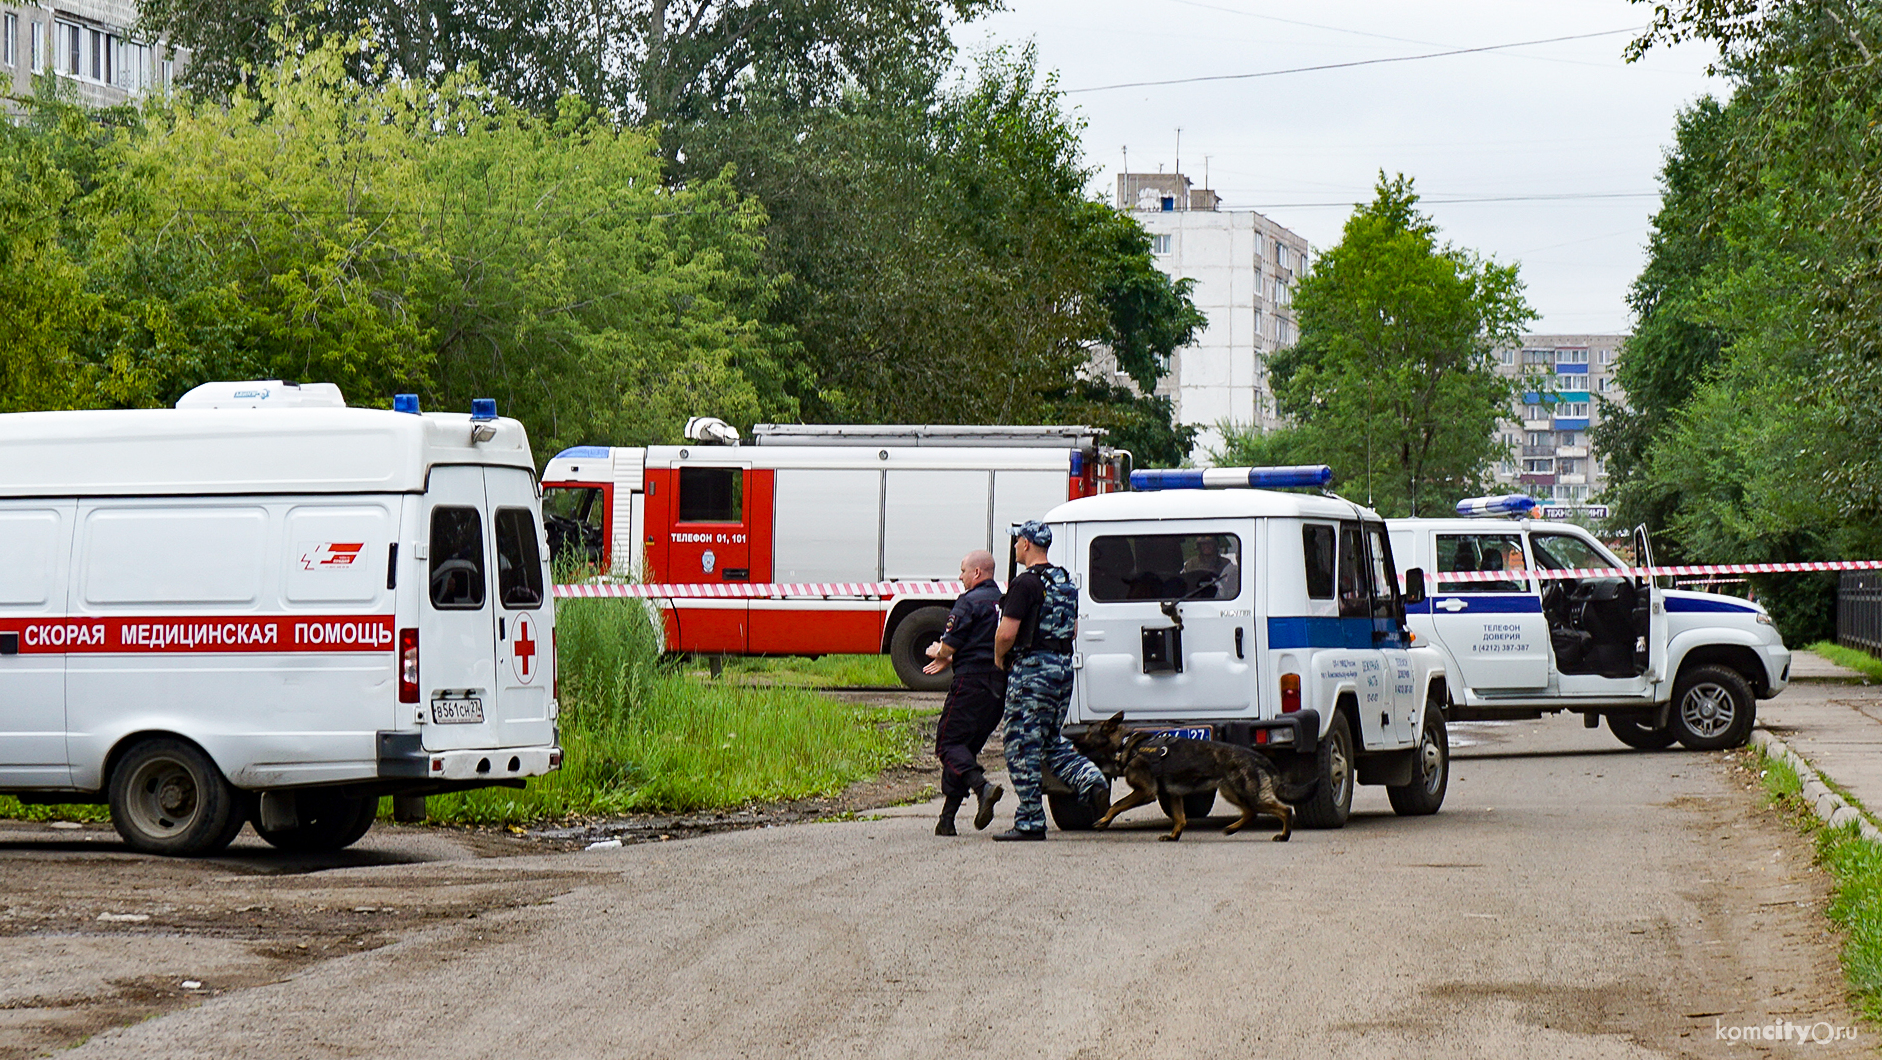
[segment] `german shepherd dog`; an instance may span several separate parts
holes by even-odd
[[[1133,790],[1111,808],[1093,827],[1106,828],[1123,811],[1156,800],[1173,823],[1172,831],[1159,838],[1165,841],[1179,841],[1187,823],[1182,796],[1214,789],[1242,811],[1242,816],[1223,830],[1230,836],[1249,824],[1259,812],[1278,818],[1282,829],[1271,839],[1283,843],[1291,837],[1293,810],[1289,804],[1310,797],[1318,781],[1298,790],[1285,789],[1278,769],[1262,754],[1233,744],[1124,730],[1122,711],[1072,739],[1073,744],[1109,776],[1122,776]]]

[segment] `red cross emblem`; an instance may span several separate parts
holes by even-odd
[[[527,613],[517,614],[515,635],[512,641],[513,659],[516,676],[523,683],[530,683],[534,677],[533,658],[537,652],[538,642],[534,637],[534,622]]]

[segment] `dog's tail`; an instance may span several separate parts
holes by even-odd
[[[1290,804],[1297,804],[1312,798],[1320,784],[1320,777],[1314,777],[1305,783],[1292,787],[1288,786],[1285,781],[1277,782],[1276,791],[1282,800]]]

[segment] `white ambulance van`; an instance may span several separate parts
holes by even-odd
[[[419,414],[415,396],[399,395],[397,412],[348,407],[332,384],[206,383],[168,409],[0,414],[0,749],[0,790],[30,803],[108,802],[116,829],[134,850],[191,856],[221,850],[248,821],[274,846],[299,851],[339,849],[368,831],[380,795],[437,793],[499,784],[513,786],[560,767],[549,570],[533,463],[524,428],[480,398],[470,414]]]
[[[1431,814],[1440,808],[1448,786],[1447,675],[1438,653],[1412,645],[1405,610],[1421,602],[1421,571],[1408,571],[1408,589],[1402,592],[1386,523],[1375,512],[1335,495],[1291,493],[1263,487],[1324,487],[1331,469],[1317,465],[1285,468],[1221,468],[1134,472],[1131,492],[1084,498],[1055,507],[1045,519],[1055,530],[1051,558],[1071,572],[1079,591],[1073,663],[1076,677],[1066,730],[1075,734],[1122,711],[1127,727],[1235,743],[1266,752],[1295,783],[1318,781],[1312,796],[1296,809],[1303,827],[1336,828],[1348,821],[1355,784],[1384,785],[1397,814]],[[1054,818],[1062,829],[1090,827],[1091,809],[1048,773],[1046,788]],[[1216,793],[1203,792],[1184,805],[1189,816],[1206,816]]]
[[[1744,745],[1755,722],[1756,701],[1777,695],[1787,686],[1790,654],[1769,614],[1756,602],[1723,595],[1663,588],[1648,578],[1621,576],[1622,561],[1579,525],[1535,519],[1537,501],[1521,495],[1466,499],[1458,504],[1459,517],[1390,520],[1394,551],[1426,571],[1428,599],[1410,610],[1407,620],[1420,642],[1443,654],[1453,678],[1454,721],[1534,718],[1545,712],[1578,711],[1591,728],[1604,716],[1613,735],[1632,747],[1660,750],[1677,741],[1691,749],[1711,750]],[[1536,578],[1535,570],[1577,571],[1615,569],[1615,576]],[[1644,528],[1635,533],[1635,550],[1644,566],[1653,563]]]

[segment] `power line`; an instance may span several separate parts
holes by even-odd
[[[1414,55],[1361,60],[1238,74],[1215,75],[1113,84],[1063,90],[1066,95],[1128,88],[1153,87],[1210,82],[1241,80],[1382,64],[1404,62],[1593,38],[1640,32],[1645,26],[1608,31],[1450,50]]]
[[[1572,193],[1529,195],[1434,198],[1419,196],[1418,205],[1424,205],[1549,201],[1605,200],[1645,198],[1659,198],[1660,192],[1636,193]],[[1257,204],[1240,208],[1263,210],[1280,208],[1351,207],[1360,204],[1352,199],[1341,201],[1274,203]]]

